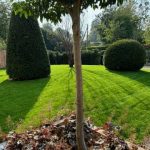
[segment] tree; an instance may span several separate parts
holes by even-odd
[[[45,43],[48,50],[52,50],[53,51],[57,50],[60,51],[64,51],[64,47],[62,47],[60,43],[62,42],[62,41],[55,31],[53,31],[52,26],[48,23],[46,23],[46,25],[45,23],[41,29]]]
[[[99,18],[98,20],[97,18],[93,20],[91,25],[91,29],[89,37],[90,42],[95,42],[93,43],[98,42],[100,41],[100,39],[97,29],[99,22]]]
[[[44,24],[42,28],[41,27],[42,32],[45,42],[46,46],[48,50],[60,52],[63,53],[61,52],[66,52],[68,59],[68,63],[71,68],[72,68],[74,63],[73,56],[73,47],[72,36],[70,32],[70,21],[67,17],[64,23],[63,23],[61,27],[59,27],[55,30],[52,29],[52,25],[49,23]]]
[[[42,1],[36,0],[32,1],[30,0],[26,0],[26,1],[19,4],[15,3],[14,4],[18,14],[20,12],[25,15],[32,13],[37,16],[40,16],[41,20],[43,18],[49,19],[55,23],[59,21],[61,21],[61,16],[66,14],[70,15],[72,20],[73,40],[74,61],[75,64],[76,78],[76,122],[77,120],[76,127],[76,134],[78,150],[86,150],[86,146],[84,141],[83,122],[84,121],[83,116],[83,97],[82,76],[81,60],[80,39],[80,15],[83,10],[90,6],[94,8],[98,8],[98,6],[105,7],[109,5],[118,4],[122,4],[124,0],[73,0],[48,0]],[[18,7],[23,9],[17,9]]]
[[[144,36],[145,42],[146,44],[150,44],[150,2],[148,0],[145,0],[141,1],[141,2],[138,8],[138,15],[140,16],[141,20],[141,28],[144,28]]]
[[[150,27],[147,27],[145,30],[144,35],[146,44],[150,44]]]
[[[63,47],[65,47],[65,50],[68,57],[68,61],[69,67],[71,67],[72,68],[74,63],[73,56],[73,48],[72,37],[70,33],[69,32],[69,28],[70,27],[66,26],[66,30],[60,29],[62,28],[57,28],[56,32],[57,32],[59,38],[60,36],[60,40],[62,40]]]
[[[12,12],[10,23],[8,39],[7,50],[7,63],[6,70],[7,68],[7,73],[11,79],[18,80],[26,80],[39,78],[46,77],[50,74],[50,69],[49,62],[46,50],[44,41],[42,37],[41,33],[37,20],[32,17],[28,17],[28,19],[24,18],[25,17],[20,18],[19,16],[14,14],[14,12]]]
[[[8,30],[8,26],[10,18],[10,13],[11,13],[10,9],[11,11],[10,4],[6,1],[0,1],[0,38],[4,40],[6,42]]]
[[[146,12],[139,9],[138,5],[134,0],[127,3],[119,8],[115,7],[108,8],[104,9],[102,13],[99,14],[93,22],[92,24],[91,37],[96,38],[91,40],[97,41],[98,40],[105,44],[109,44],[117,40],[122,39],[128,38],[137,40],[142,43],[144,42],[144,38],[143,33],[144,30],[143,23],[146,17],[142,16],[142,14],[145,14],[146,16]]]
[[[150,18],[149,20],[150,14],[150,4],[149,0],[142,0],[140,3],[138,9],[137,7],[137,12],[138,16],[140,16],[141,25],[140,23],[141,28],[144,27],[144,28],[148,26],[150,22]]]

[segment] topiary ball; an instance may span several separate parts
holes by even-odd
[[[111,70],[134,71],[141,69],[144,65],[146,61],[146,53],[144,47],[138,42],[134,40],[125,39],[123,40],[119,40],[115,42],[107,48],[104,54],[104,63],[105,67]]]

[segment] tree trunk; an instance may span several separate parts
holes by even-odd
[[[83,94],[82,77],[81,57],[80,42],[80,0],[76,0],[74,7],[71,14],[72,21],[73,25],[72,24],[73,36],[73,43],[74,57],[74,61],[76,73],[76,137],[78,150],[85,150],[87,149],[85,144],[84,137],[84,128],[83,130],[84,125],[83,108]]]

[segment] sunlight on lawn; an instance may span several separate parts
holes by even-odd
[[[150,117],[150,106],[150,70],[144,69],[144,71],[134,72],[123,72],[107,71],[104,67],[96,66],[83,66],[83,77],[85,109],[85,113],[86,117],[90,117],[96,125],[101,125],[107,121],[111,121],[116,124],[121,125],[123,129],[122,135],[125,137],[130,137],[131,134],[135,133],[137,139],[139,140],[150,133]],[[70,70],[68,66],[64,65],[57,66],[55,65],[51,67],[52,71],[51,77],[37,80],[23,81],[8,81],[4,71],[0,71],[0,107],[1,105],[0,114],[0,125],[4,131],[8,131],[9,128],[6,125],[6,118],[10,115],[13,121],[18,122],[19,118],[23,120],[18,126],[17,131],[23,131],[31,126],[37,126],[48,119],[52,119],[59,115],[66,114],[70,112],[75,110],[75,82],[74,70]]]

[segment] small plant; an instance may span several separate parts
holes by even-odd
[[[121,40],[117,41],[107,48],[107,49],[104,55],[104,63],[105,67],[111,70],[120,70],[131,71],[135,71],[140,69],[144,66],[146,59],[146,55],[145,50],[142,45],[138,42],[134,40],[124,39],[126,40]]]

